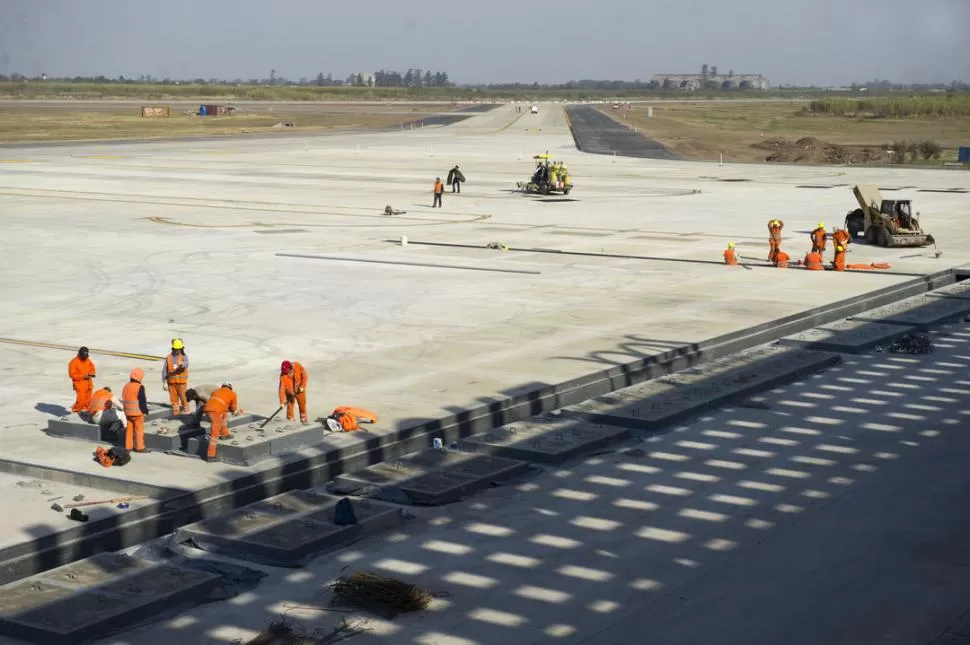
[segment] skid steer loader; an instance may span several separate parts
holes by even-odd
[[[845,219],[845,226],[853,240],[862,235],[867,243],[884,247],[918,247],[935,244],[934,237],[921,229],[918,213],[913,214],[911,200],[883,200],[878,187],[871,185],[855,185],[853,192],[860,207],[848,213]]]

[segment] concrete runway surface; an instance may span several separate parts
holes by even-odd
[[[14,148],[0,150],[0,213],[4,243],[0,337],[37,344],[0,343],[4,458],[163,486],[202,487],[239,469],[156,454],[140,457],[137,469],[104,469],[90,461],[89,445],[50,438],[38,431],[74,401],[65,368],[73,353],[44,344],[99,347],[119,353],[165,355],[171,337],[185,338],[194,384],[232,380],[245,410],[267,415],[277,408],[277,370],[281,359],[299,360],[309,369],[311,418],[324,416],[336,405],[362,405],[381,414],[380,430],[390,430],[696,342],[970,262],[967,194],[923,191],[970,187],[970,176],[955,171],[732,165],[621,158],[577,153],[561,105],[543,104],[537,117],[504,106],[451,125],[407,131],[238,140]],[[828,385],[870,379],[888,357],[860,359],[776,394],[779,400],[809,401],[764,411],[733,409],[703,418],[640,449],[644,456],[608,455],[445,509],[422,511],[405,532],[321,559],[302,572],[278,572],[246,598],[208,606],[106,643],[228,642],[254,635],[285,602],[304,602],[344,565],[361,563],[450,592],[433,613],[382,624],[351,642],[460,644],[561,643],[927,643],[960,618],[969,582],[960,552],[968,531],[958,512],[968,449],[958,431],[967,413],[965,328],[950,329],[947,349],[905,366],[928,410],[913,412],[911,401]],[[820,220],[835,226],[854,205],[850,184],[869,181],[911,197],[942,251],[852,247],[850,262],[889,262],[894,271],[840,274],[764,268],[766,221],[775,216],[786,222],[784,247],[795,257],[806,251],[808,231]],[[567,199],[524,196],[512,189],[533,170],[531,155],[547,151],[568,164],[576,186]],[[94,353],[100,383],[120,388],[132,367],[144,367],[150,400],[164,401],[159,363]],[[457,162],[468,179],[459,196],[446,192],[442,209],[431,209],[431,183]],[[718,264],[728,240],[753,261],[750,271]],[[32,519],[3,529],[41,537],[58,527]],[[568,255],[539,249],[642,256],[637,259]],[[522,251],[486,250],[488,242],[500,242]],[[386,203],[408,213],[384,217]],[[280,254],[328,256],[326,261]]]

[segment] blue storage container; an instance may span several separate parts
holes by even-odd
[[[958,153],[958,160],[962,163],[970,163],[970,147],[963,146],[959,148]]]
[[[200,116],[204,116],[208,114],[208,111],[206,106],[205,105],[201,105],[199,109],[199,114]]]

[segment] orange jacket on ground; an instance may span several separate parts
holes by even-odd
[[[776,251],[774,263],[776,267],[781,268],[787,268],[789,262],[791,258],[787,253],[780,249]]]
[[[124,414],[129,420],[137,417],[141,417],[148,412],[143,385],[135,381],[130,381],[124,386],[121,396]]]
[[[806,255],[804,262],[807,269],[812,270],[820,271],[824,270],[823,262],[824,262],[822,255],[817,252],[811,252]]]
[[[818,228],[812,231],[811,236],[812,241],[815,248],[820,251],[825,251],[826,242],[828,237],[826,230],[823,228]]]
[[[723,255],[725,264],[730,265],[737,265],[738,263],[736,254],[734,249],[729,248],[724,251]]]
[[[96,376],[96,369],[93,361],[89,358],[82,361],[79,357],[75,356],[69,363],[68,368],[68,374],[72,381],[76,382],[84,380],[89,376],[93,377]]]
[[[437,194],[442,194],[444,190],[444,187],[441,181],[436,181],[434,185],[434,193]]]
[[[187,384],[189,379],[189,371],[188,373],[189,362],[188,357],[184,353],[177,355],[173,352],[166,357],[165,363],[163,366],[163,373],[162,378],[169,384]]]
[[[307,389],[308,377],[306,370],[300,362],[292,362],[293,374],[281,374],[279,384],[279,395],[280,405],[284,405],[287,401],[287,399],[295,397],[298,393]]]
[[[844,271],[846,267],[845,260],[845,251],[840,252],[836,252],[834,257],[833,264],[833,269],[837,271]]]
[[[87,411],[92,415],[99,411],[103,411],[111,407],[113,397],[113,393],[103,388],[94,392]]]
[[[347,406],[340,406],[336,408],[330,416],[339,422],[343,431],[348,432],[359,429],[359,422],[372,423],[376,423],[378,418],[376,413],[362,408],[358,408]]]
[[[228,412],[236,412],[238,401],[237,396],[233,390],[227,387],[221,387],[213,393],[206,402],[204,408],[204,412],[210,412],[218,414],[225,414]]]

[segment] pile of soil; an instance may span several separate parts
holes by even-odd
[[[821,164],[867,164],[888,163],[892,159],[882,147],[862,146],[845,146],[825,142],[813,137],[805,137],[795,141],[779,138],[772,138],[752,145],[753,148],[769,152],[764,160],[768,162]]]

